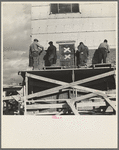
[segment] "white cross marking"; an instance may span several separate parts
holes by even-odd
[[[70,59],[71,57],[70,56],[72,55],[68,54],[70,55],[65,55],[65,58],[63,59]]]
[[[68,52],[72,52],[71,51],[69,47],[67,48],[64,47],[64,53],[68,51]]]

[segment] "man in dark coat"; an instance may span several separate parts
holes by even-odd
[[[57,57],[56,52],[56,47],[54,46],[52,41],[50,41],[49,44],[50,45],[46,51],[46,55],[44,57],[45,62],[45,66],[50,66],[54,64],[56,64]]]
[[[43,46],[42,46],[39,44],[37,39],[34,39],[34,42],[30,45],[29,54],[29,66],[32,67],[33,65],[33,70],[36,69],[38,69],[39,61],[39,56],[44,49]]]
[[[110,49],[108,44],[106,43],[109,42],[105,39],[103,43],[100,44],[98,48],[95,52],[93,56],[92,63],[93,64],[103,63],[101,62],[106,63],[107,53],[110,53]]]
[[[77,57],[77,66],[85,66],[86,65],[89,54],[89,50],[88,47],[83,44],[83,42],[80,42],[79,47],[78,45],[78,49],[76,53]]]

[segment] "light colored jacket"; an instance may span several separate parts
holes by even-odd
[[[42,46],[38,43],[37,42],[33,42],[30,46],[30,48],[31,52],[35,51],[39,51],[39,52],[44,49],[43,46]]]
[[[98,48],[106,48],[107,51],[110,52],[110,48],[108,44],[105,42],[104,42],[100,44]]]

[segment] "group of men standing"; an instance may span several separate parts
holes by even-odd
[[[105,38],[104,42],[99,45],[98,49],[95,50],[92,60],[92,64],[106,63],[107,53],[110,53],[110,49],[108,43],[108,42]],[[89,54],[89,50],[88,47],[83,44],[83,42],[80,42],[79,47],[78,45],[78,49],[76,53],[77,61],[77,66],[86,66],[86,65],[88,58]]]
[[[50,66],[56,63],[57,56],[56,53],[56,47],[54,46],[52,41],[51,40],[48,44],[50,45],[46,51],[43,57],[44,58],[40,58],[40,56],[44,51],[44,47],[42,46],[37,42],[40,42],[36,39],[34,39],[34,42],[30,45],[29,54],[29,67],[33,67],[33,71],[34,70],[38,69],[38,66],[42,64],[41,63],[43,64],[45,60],[45,66]]]
[[[37,39],[34,39],[34,42],[30,45],[29,56],[29,66],[34,68],[33,69],[33,70],[38,69],[39,63],[41,66],[41,58],[39,57],[44,51],[44,47],[39,44]],[[106,63],[107,52],[108,54],[110,51],[109,44],[108,46],[108,41],[105,39],[103,43],[101,43],[94,53],[92,60],[92,64],[105,63]],[[77,61],[77,65],[78,67],[82,66],[86,66],[87,64],[87,62],[89,54],[89,50],[87,46],[82,42],[80,42],[77,48],[79,49],[76,52]],[[42,61],[43,59],[42,63],[43,65],[45,60],[45,66],[50,66],[54,64],[56,64],[57,56],[56,51],[56,47],[54,46],[52,41],[51,40],[48,44],[50,45],[46,51],[44,55]]]

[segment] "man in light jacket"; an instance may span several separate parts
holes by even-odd
[[[102,63],[106,63],[107,53],[110,53],[110,49],[108,43],[109,42],[105,39],[103,43],[100,44],[98,48],[99,52],[99,63],[104,62]]]
[[[39,56],[44,49],[43,46],[42,46],[37,42],[40,42],[36,39],[34,39],[34,42],[30,45],[29,54],[29,65],[30,67],[33,66],[33,70],[38,69],[39,61]]]

